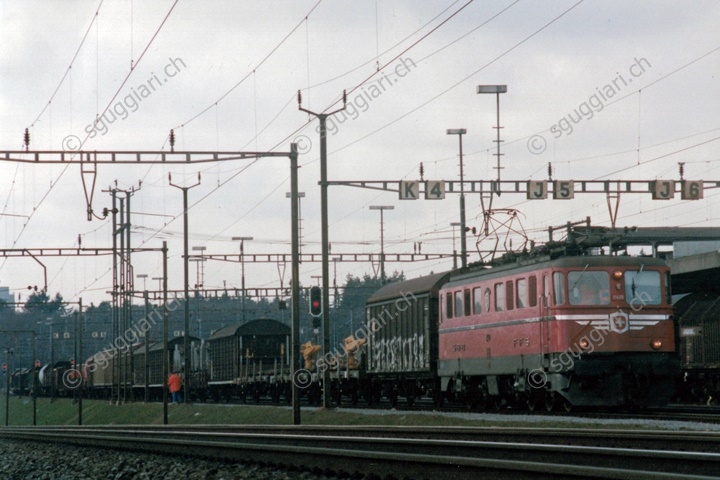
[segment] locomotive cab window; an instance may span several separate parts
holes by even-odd
[[[516,304],[517,308],[523,308],[528,305],[527,296],[527,286],[526,279],[518,279],[516,283]]]
[[[482,287],[477,287],[473,289],[473,314],[477,315],[482,313]]]
[[[537,277],[533,275],[529,277],[529,283],[528,285],[529,289],[528,298],[530,307],[534,307],[537,305],[538,293]]]
[[[465,289],[467,290],[464,290],[464,315],[467,316],[471,315],[471,293],[469,289]]]
[[[451,292],[446,293],[445,311],[447,320],[448,319],[452,319],[453,317],[453,296]]]
[[[610,303],[609,274],[604,271],[573,271],[568,273],[569,299],[571,305],[606,305]]]
[[[495,311],[499,312],[504,310],[505,304],[505,288],[504,290],[505,285],[503,283],[495,284]]]
[[[553,272],[553,287],[554,305],[561,305],[565,303],[564,295],[564,291],[563,272]]]
[[[454,312],[456,317],[461,317],[463,314],[463,292],[461,291],[455,291],[454,294],[455,301],[454,306]]]
[[[644,305],[657,305],[661,303],[662,299],[662,293],[660,279],[660,272],[656,271],[641,270],[637,271],[625,271],[625,293],[627,301],[633,305],[641,306]]]

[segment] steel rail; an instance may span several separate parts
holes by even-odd
[[[503,473],[545,473],[570,478],[574,476],[617,479],[691,479],[714,478],[720,464],[720,453],[577,446],[569,445],[406,438],[362,437],[343,435],[322,435],[214,432],[197,429],[183,431],[143,427],[120,429],[112,427],[103,429],[55,428],[47,432],[37,428],[0,428],[0,436],[68,444],[199,456],[231,460],[288,462],[317,466],[337,465],[341,467],[349,462],[368,461],[362,467],[380,475],[395,471],[401,466],[403,474],[410,472],[431,476],[451,469],[454,478],[472,478],[482,469],[491,469]]]

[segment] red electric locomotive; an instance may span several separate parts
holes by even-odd
[[[411,404],[414,398],[433,392],[438,402],[448,399],[478,406],[526,405],[529,409],[581,406],[619,407],[665,405],[674,391],[674,380],[681,370],[676,356],[669,283],[670,271],[662,260],[646,257],[577,255],[554,258],[547,256],[519,260],[495,267],[477,266],[386,285],[368,299],[366,308],[368,332],[364,380],[371,401],[385,395],[393,404],[403,395]]]
[[[679,362],[674,354],[675,348],[669,283],[670,271],[664,262],[655,258],[616,256],[580,256],[541,261],[533,260],[494,268],[464,271],[452,275],[439,292],[440,303],[438,369],[442,391],[463,396],[469,403],[485,402],[498,403],[524,401],[531,410],[541,403],[550,411],[560,403],[568,409],[574,406],[648,406],[666,404],[673,392],[674,377],[679,373]]]

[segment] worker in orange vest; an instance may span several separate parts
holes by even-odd
[[[180,393],[182,384],[182,380],[180,376],[176,372],[172,372],[168,379],[168,384],[172,397],[172,403],[181,403],[182,399]]]

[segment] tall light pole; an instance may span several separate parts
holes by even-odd
[[[453,269],[457,269],[457,255],[455,239],[455,227],[457,226],[461,226],[461,222],[451,222],[450,225],[452,227],[453,243]]]
[[[196,288],[204,286],[204,262],[207,260],[203,257],[206,246],[193,246],[192,249],[194,251],[200,251],[200,258],[195,260],[199,262],[197,266],[196,277]]]
[[[199,172],[197,183],[184,187],[172,183],[171,174],[168,174],[169,184],[174,187],[181,189],[183,193],[183,209],[184,231],[184,330],[185,334],[184,343],[184,355],[185,397],[185,402],[189,404],[190,390],[190,362],[189,341],[188,337],[189,331],[189,263],[188,240],[188,190],[200,185],[201,177]]]
[[[242,304],[242,311],[243,323],[246,319],[245,306],[245,299],[246,295],[245,278],[244,255],[244,241],[251,241],[255,238],[251,236],[233,236],[232,239],[234,241],[240,241],[240,251],[241,273],[241,286],[242,296],[241,300]]]
[[[145,380],[144,385],[144,400],[147,404],[149,400],[149,359],[150,337],[150,328],[145,334],[145,350],[143,370],[143,376]],[[149,305],[148,292],[146,286],[146,279],[148,278],[148,274],[137,274],[136,277],[143,279],[143,290],[144,310],[145,318],[147,319],[149,315]],[[156,278],[160,278],[162,281],[162,277],[153,277]]]
[[[496,152],[497,160],[497,183],[495,189],[496,193],[500,196],[500,185],[499,185],[501,174],[500,176],[501,171],[500,160],[501,159],[500,146],[501,141],[500,138],[500,114],[499,103],[500,93],[507,93],[507,85],[478,85],[476,92],[478,94],[496,94],[496,111],[497,123],[495,128],[497,131],[497,138],[495,141],[497,145],[497,154]]]
[[[303,250],[301,249],[302,245],[302,226],[301,203],[301,199],[305,197],[305,192],[297,192],[298,207],[297,214],[299,229],[299,239],[300,243],[299,245],[300,249],[299,254]],[[286,198],[292,198],[292,192],[286,192]]]
[[[381,240],[380,263],[381,281],[384,285],[386,278],[384,264],[385,260],[384,249],[384,210],[393,210],[394,206],[383,205],[379,206],[370,206],[369,209],[372,210],[380,210],[381,228]]]
[[[460,187],[461,191],[460,196],[460,213],[461,243],[461,267],[464,268],[467,266],[467,255],[466,232],[465,196],[464,193],[464,172],[463,159],[462,136],[467,133],[467,129],[447,129],[447,135],[458,135],[459,141],[460,174]]]
[[[140,278],[143,279],[143,291],[145,291],[147,290],[146,285],[146,279],[148,278],[148,274],[138,274],[137,273],[136,278]]]

